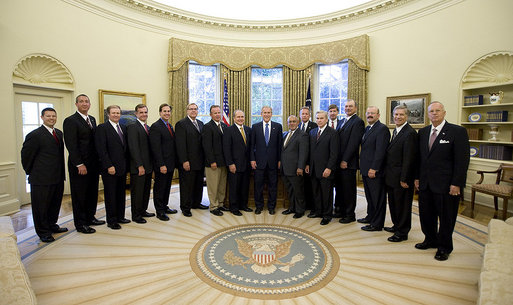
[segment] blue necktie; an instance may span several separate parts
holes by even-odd
[[[266,146],[268,145],[269,141],[269,123],[266,123],[264,136],[265,138]]]

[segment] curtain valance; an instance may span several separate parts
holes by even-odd
[[[168,72],[177,71],[185,63],[190,60],[197,62],[203,65],[210,65],[218,63],[222,64],[231,70],[240,71],[254,65],[264,68],[271,68],[279,65],[283,65],[295,70],[303,70],[315,63],[323,63],[330,64],[339,62],[344,59],[350,59],[360,68],[368,71],[370,67],[369,58],[369,39],[367,35],[362,35],[357,37],[326,43],[301,46],[287,47],[252,48],[253,47],[236,47],[201,43],[172,38],[170,40],[168,63]]]

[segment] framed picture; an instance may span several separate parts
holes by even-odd
[[[135,115],[135,106],[139,104],[146,104],[146,94],[138,93],[121,92],[115,91],[101,90],[100,88],[99,93],[99,97],[100,113],[99,118],[101,123],[106,122],[108,119],[106,108],[112,105],[117,105],[121,107],[121,115],[120,124],[127,125],[136,120]]]
[[[409,95],[388,97],[386,102],[387,108],[387,112],[386,123],[387,127],[391,128],[395,128],[395,124],[393,118],[393,111],[396,106],[403,105],[407,107],[410,113],[408,119],[408,123],[414,128],[420,128],[424,127],[428,124],[427,109],[430,102],[430,92],[425,94]]]

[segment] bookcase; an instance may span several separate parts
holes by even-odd
[[[498,52],[487,55],[475,62],[466,72],[461,82],[460,115],[460,124],[468,130],[471,148],[470,157],[491,160],[507,163],[513,163],[513,71],[506,71],[513,68],[513,55],[508,52]],[[494,105],[490,101],[490,93],[499,93],[503,95],[502,100]]]

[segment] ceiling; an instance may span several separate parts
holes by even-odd
[[[260,0],[256,1],[238,0],[220,0],[216,1],[210,0],[153,0],[153,2],[157,2],[167,6],[194,13],[214,17],[241,20],[261,21],[284,20],[310,17],[322,15],[358,7],[365,3],[376,2],[380,2],[375,0],[340,0],[336,1],[330,0]]]

